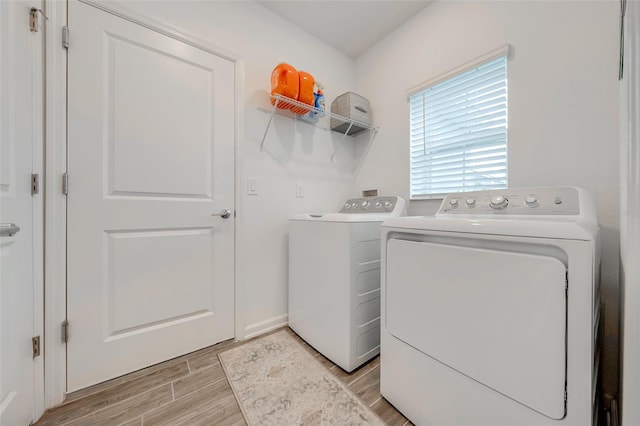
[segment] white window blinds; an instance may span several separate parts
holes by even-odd
[[[507,187],[507,55],[504,54],[409,95],[410,121],[410,194],[412,199],[427,198],[449,193]]]

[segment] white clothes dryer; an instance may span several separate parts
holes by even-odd
[[[599,262],[599,232],[593,199],[586,191],[570,187],[511,189],[471,192],[446,196],[435,216],[386,219],[382,227],[382,261],[381,394],[416,425],[492,426],[597,425],[598,397]]]
[[[289,326],[302,338],[322,354],[346,371],[351,371],[377,355],[380,347],[380,226],[385,219],[406,214],[405,201],[398,196],[351,199],[346,201],[339,213],[317,214],[297,214],[290,219],[289,250],[289,279],[288,318]]]

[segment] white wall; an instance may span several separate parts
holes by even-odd
[[[336,95],[353,89],[355,64],[353,60],[254,2],[236,1],[124,1],[126,6],[163,21],[223,49],[231,51],[242,58],[244,69],[243,93],[244,111],[243,135],[240,135],[238,164],[240,168],[238,185],[242,194],[237,201],[237,258],[239,273],[236,283],[243,291],[241,304],[244,308],[243,338],[287,323],[288,217],[293,213],[305,211],[336,210],[352,188],[353,177],[359,162],[353,160],[354,147],[349,144],[339,151],[332,163],[329,158],[340,138],[336,134],[282,117],[275,117],[262,151],[258,148],[270,116],[258,108],[267,106],[271,71],[279,62],[286,62],[301,70],[308,71],[325,86],[327,106]],[[246,178],[256,178],[259,195],[246,195]],[[295,198],[295,183],[303,185],[305,198]]]
[[[595,194],[603,246],[602,292],[605,305],[606,347],[605,392],[617,394],[617,373],[619,222],[617,214],[619,196],[618,159],[618,104],[617,71],[618,1],[547,2],[543,1],[457,1],[453,2],[435,2],[359,58],[356,64],[357,92],[370,99],[376,125],[381,128],[358,175],[355,189],[378,188],[384,193],[408,196],[408,123],[406,90],[507,43],[513,47],[513,56],[508,63],[509,117],[509,186],[524,186],[569,185],[581,187]],[[437,208],[439,201],[410,202],[409,214],[431,214]]]

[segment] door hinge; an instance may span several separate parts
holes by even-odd
[[[31,32],[37,32],[38,30],[38,13],[36,8],[32,7],[30,10],[29,17],[29,27]]]
[[[39,194],[39,174],[32,174],[31,177],[31,195],[34,195]]]
[[[48,20],[48,18],[42,10],[34,7],[31,7],[29,13],[29,27],[31,32],[38,32],[39,26],[39,20],[38,13],[41,13],[45,20]]]
[[[62,44],[64,48],[68,49],[70,44],[70,38],[69,29],[67,26],[63,26],[62,29]]]
[[[62,341],[63,343],[67,343],[69,340],[69,324],[68,320],[66,320],[62,322]]]
[[[64,195],[68,195],[68,174],[69,173],[65,172],[62,177],[62,194]]]
[[[32,338],[32,350],[33,358],[40,356],[40,336],[36,336]]]

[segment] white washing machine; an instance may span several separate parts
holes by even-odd
[[[370,197],[348,200],[339,213],[317,214],[297,214],[290,219],[289,250],[289,277],[288,320],[290,328],[317,350],[345,370],[349,372],[378,354],[380,343],[380,226],[385,219],[406,214],[405,202],[401,197],[390,196],[386,197]]]
[[[599,268],[599,232],[593,199],[586,191],[570,187],[553,187],[471,192],[446,196],[436,216],[391,218],[382,225],[382,260],[381,394],[416,425],[494,426],[597,425],[598,390]]]

